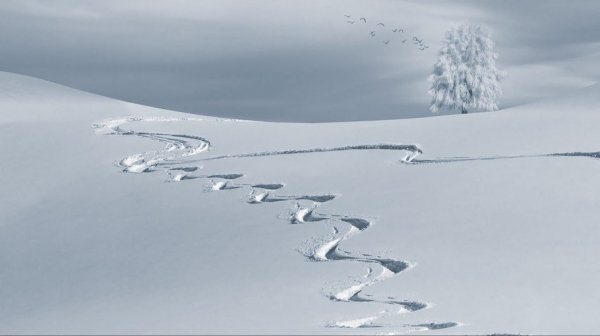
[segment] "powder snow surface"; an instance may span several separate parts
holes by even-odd
[[[600,199],[600,110],[600,87],[592,86],[575,95],[496,112],[405,120],[317,124],[262,123],[194,116],[112,100],[24,76],[0,72],[0,157],[0,334],[69,333],[286,333],[301,334],[472,333],[569,334],[599,333],[600,280],[598,207]]]

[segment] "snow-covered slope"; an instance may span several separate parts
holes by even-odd
[[[424,331],[433,333],[599,333],[595,319],[600,298],[600,266],[596,261],[600,231],[597,223],[600,135],[597,131],[600,87],[591,87],[572,97],[490,113],[392,121],[318,124],[261,123],[194,116],[121,102],[14,74],[0,73],[0,153],[3,159],[0,182],[0,333],[399,333]]]

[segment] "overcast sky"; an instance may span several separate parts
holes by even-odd
[[[285,121],[320,121],[386,119],[432,116],[428,109],[427,80],[446,30],[462,22],[475,22],[487,25],[493,33],[500,56],[499,67],[508,72],[500,107],[505,108],[594,84],[600,76],[600,1],[430,1],[276,0],[140,1],[136,0],[54,1],[1,0],[0,5],[0,69],[42,78],[84,90],[138,103],[193,113],[250,119]],[[409,42],[415,34],[431,47],[423,52]],[[376,37],[369,36],[378,21],[386,23],[385,29],[378,27]],[[390,32],[395,27],[404,28],[404,33]],[[366,16],[367,24],[358,20]]]

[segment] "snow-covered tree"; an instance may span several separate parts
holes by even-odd
[[[496,68],[497,54],[494,50],[495,46],[488,32],[484,27],[474,24],[464,24],[447,32],[443,47],[440,51],[438,60],[429,79],[431,83],[429,93],[432,97],[430,109],[434,113],[443,109],[460,110],[463,114],[473,110],[482,111],[498,110],[497,102],[501,92],[500,81],[505,75]]]

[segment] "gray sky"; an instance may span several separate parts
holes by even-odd
[[[594,84],[600,75],[600,1],[372,1],[250,0],[166,1],[111,0],[93,1],[52,1],[2,0],[0,4],[0,69],[43,78],[91,92],[143,104],[200,114],[263,120],[288,121],[322,121],[388,119],[431,116],[428,111],[427,80],[446,30],[462,22],[484,23],[492,30],[500,57],[499,66],[508,72],[500,107],[506,108]],[[430,48],[420,52],[410,41],[413,35],[421,36]],[[375,38],[368,35],[378,21],[385,23],[386,29],[379,28]],[[391,27],[403,27],[405,34],[391,33]],[[348,24],[344,14],[351,14],[355,24]],[[367,25],[357,20],[362,16],[367,17]]]

